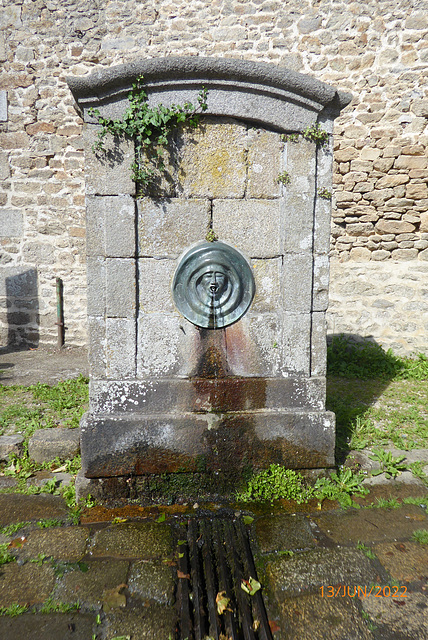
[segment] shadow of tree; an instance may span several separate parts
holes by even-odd
[[[370,446],[370,419],[367,415],[369,409],[374,406],[393,380],[418,377],[428,378],[428,359],[421,354],[413,360],[398,357],[389,350],[385,351],[375,340],[349,334],[338,336],[330,336],[328,341],[327,358],[327,392],[326,407],[336,414],[336,460],[338,464],[342,463],[350,449],[349,444],[356,431],[367,433],[364,446]]]

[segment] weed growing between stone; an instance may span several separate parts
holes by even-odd
[[[372,550],[363,543],[359,541],[356,546],[357,549],[363,551],[367,558],[372,559],[376,559],[376,556]]]
[[[32,523],[28,521],[24,521],[22,522],[14,523],[1,528],[0,529],[0,535],[8,536],[8,537],[13,535],[19,530],[31,525]]]
[[[270,501],[281,499],[295,500],[299,504],[306,502],[313,496],[311,488],[305,485],[302,475],[295,471],[283,467],[277,464],[271,464],[269,468],[255,473],[249,480],[246,489],[242,492],[237,494],[236,499],[241,502],[258,501]]]
[[[7,607],[0,607],[0,616],[4,616],[15,617],[31,611],[34,613],[48,614],[49,613],[67,613],[79,610],[80,608],[80,603],[66,603],[59,601],[55,601],[51,598],[49,598],[39,607],[29,607],[25,605],[20,605],[17,603],[10,605]]]
[[[424,529],[418,529],[413,532],[412,536],[412,540],[419,543],[420,544],[428,544],[428,530]]]
[[[236,495],[237,502],[270,502],[281,499],[292,500],[299,504],[306,503],[313,499],[317,500],[320,507],[325,499],[338,501],[341,506],[345,507],[358,506],[351,498],[356,495],[362,496],[370,492],[361,484],[364,478],[363,474],[355,474],[349,469],[341,469],[336,473],[332,473],[329,478],[318,478],[313,486],[306,483],[302,475],[294,470],[286,469],[280,465],[272,464],[268,469],[257,472],[249,479],[246,489]]]
[[[405,456],[394,457],[391,452],[380,449],[377,449],[368,457],[372,460],[380,463],[380,469],[371,471],[371,475],[375,476],[384,473],[387,478],[393,477],[395,479],[402,471],[407,470],[407,466],[402,462],[405,460]]]
[[[169,136],[176,127],[181,125],[196,127],[199,122],[200,115],[207,110],[207,91],[203,86],[198,95],[196,106],[189,102],[182,105],[173,105],[169,107],[159,104],[154,107],[149,107],[147,94],[143,87],[144,77],[139,75],[128,96],[129,105],[122,119],[116,119],[104,118],[97,109],[90,109],[89,114],[96,118],[101,127],[97,142],[94,146],[94,152],[104,151],[104,140],[107,134],[120,137],[128,137],[134,141],[135,149],[135,160],[131,167],[133,180],[145,188],[155,177],[165,169],[164,154],[168,141]]]
[[[15,560],[14,556],[10,554],[9,549],[8,550],[9,544],[7,543],[4,543],[0,544],[0,566],[7,563],[12,562]]]
[[[322,147],[326,145],[329,137],[327,131],[325,131],[317,121],[303,130],[303,131],[294,133],[286,134],[281,134],[281,139],[285,142],[289,142],[298,143],[301,137],[308,141],[315,143],[318,147]]]
[[[370,492],[366,487],[362,485],[365,476],[360,473],[354,473],[350,468],[343,468],[336,473],[332,473],[329,478],[318,478],[314,487],[314,495],[317,499],[320,507],[324,499],[337,500],[342,507],[358,507],[359,505],[352,500],[353,496],[362,496],[366,495]]]
[[[423,468],[423,464],[420,460],[409,464],[409,469],[415,477],[420,479],[421,480],[428,486],[428,475],[424,472]]]
[[[11,605],[7,607],[0,607],[0,616],[4,616],[15,617],[27,612],[28,611],[28,607],[24,605],[20,605],[16,603]]]
[[[291,178],[288,172],[286,171],[284,171],[278,175],[276,179],[276,182],[284,185],[284,186],[288,185],[291,181]]]
[[[74,611],[79,610],[80,606],[80,602],[74,603],[65,603],[60,601],[56,601],[49,597],[44,604],[38,609],[38,613],[44,614],[53,613],[68,613]]]
[[[413,504],[425,509],[426,511],[428,508],[428,495],[424,496],[426,497],[421,496],[415,497],[411,497],[403,498],[402,502],[404,503],[402,504]]]
[[[388,498],[390,499],[382,498],[377,498],[375,503],[372,503],[371,507],[375,508],[388,509],[396,509],[401,507],[401,503],[395,498]]]
[[[81,469],[81,459],[80,455],[76,455],[73,459],[69,459],[62,461],[58,458],[42,463],[37,463],[30,458],[28,452],[28,445],[24,442],[24,452],[19,456],[14,453],[9,454],[9,465],[3,469],[3,475],[13,477],[17,480],[18,484],[17,488],[18,492],[35,494],[40,493],[45,493],[56,494],[58,487],[58,480],[54,477],[47,480],[42,486],[28,485],[27,481],[38,471],[48,470],[57,473],[61,471],[75,475]]]
[[[331,200],[332,196],[332,192],[325,187],[321,188],[322,187],[318,188],[317,193],[320,198],[328,200]]]
[[[61,521],[55,518],[46,518],[40,520],[36,522],[36,526],[42,529],[55,527],[59,526],[63,523]]]

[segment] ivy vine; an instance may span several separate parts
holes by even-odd
[[[203,86],[198,94],[196,107],[190,101],[182,105],[173,104],[169,107],[159,104],[153,107],[148,106],[148,97],[144,87],[144,78],[141,74],[136,80],[128,96],[129,105],[122,119],[113,119],[103,117],[98,109],[90,109],[89,114],[95,118],[101,126],[96,143],[92,146],[95,153],[105,151],[104,142],[107,134],[120,137],[128,137],[134,139],[135,149],[135,159],[131,166],[132,179],[142,186],[147,186],[157,175],[165,170],[164,154],[168,141],[168,137],[174,128],[180,125],[194,127],[198,125],[201,114],[207,110],[207,89]]]

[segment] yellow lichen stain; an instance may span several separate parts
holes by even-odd
[[[245,189],[246,174],[245,141],[245,130],[243,126],[232,124],[225,124],[221,125],[207,125],[201,130],[192,133],[192,138],[186,141],[179,169],[179,179],[187,195],[201,195],[215,197],[243,197]]]

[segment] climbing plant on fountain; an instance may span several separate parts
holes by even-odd
[[[187,101],[184,105],[172,104],[169,108],[161,104],[151,107],[148,103],[148,96],[144,88],[144,79],[142,75],[136,79],[128,96],[129,105],[122,119],[112,119],[103,117],[98,109],[90,109],[89,114],[96,119],[101,126],[97,141],[93,147],[94,152],[104,151],[104,141],[107,134],[120,137],[128,137],[134,140],[135,148],[135,159],[131,166],[132,179],[144,188],[158,175],[165,171],[164,155],[169,136],[174,129],[181,125],[196,127],[199,122],[201,114],[207,110],[207,90],[204,86],[198,93],[197,106]]]

